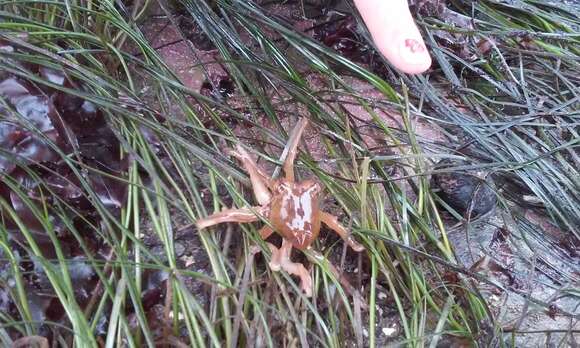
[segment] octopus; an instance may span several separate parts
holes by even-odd
[[[337,217],[329,213],[322,211],[320,206],[322,187],[318,181],[311,179],[295,181],[294,164],[298,151],[299,142],[308,123],[308,119],[302,118],[295,127],[290,136],[287,155],[283,165],[284,177],[273,179],[262,170],[243,147],[238,144],[235,149],[228,150],[229,154],[240,162],[250,178],[254,196],[259,205],[254,207],[250,207],[227,209],[204,218],[198,219],[196,223],[198,231],[221,223],[250,223],[260,220],[269,222],[259,230],[261,237],[265,240],[275,232],[282,237],[282,243],[280,248],[267,242],[272,254],[268,267],[273,271],[285,271],[300,278],[300,287],[307,297],[312,297],[312,279],[307,269],[300,263],[292,262],[290,257],[292,248],[302,250],[311,249],[312,244],[318,236],[323,223],[339,235],[354,251],[359,252],[363,251],[364,247],[354,240],[347,229],[339,223]]]

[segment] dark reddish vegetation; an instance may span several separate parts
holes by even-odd
[[[357,23],[352,15],[341,17],[333,17],[328,21],[315,28],[315,38],[325,45],[333,49],[342,56],[347,58],[355,62],[363,63],[367,64],[378,57],[374,51],[366,42],[357,31]]]
[[[580,258],[580,240],[577,238],[572,234],[568,234],[560,238],[558,242],[558,245],[568,253],[570,257],[576,258],[576,259]]]
[[[119,216],[120,210],[126,199],[127,186],[121,179],[125,177],[129,162],[126,156],[122,157],[120,144],[104,113],[88,100],[57,90],[61,88],[82,92],[84,87],[61,72],[32,64],[20,66],[49,84],[33,82],[20,77],[0,72],[0,153],[0,197],[18,216],[47,260],[54,260],[57,256],[43,219],[50,221],[54,234],[69,265],[69,272],[73,283],[77,301],[83,309],[102,294],[98,278],[86,255],[102,261],[111,252],[101,235],[113,235],[107,239],[115,238],[116,231],[106,226],[97,208],[108,211],[113,216]],[[10,215],[8,209],[2,208],[0,212],[9,240],[7,241],[24,276],[24,286],[29,294],[30,308],[34,320],[56,322],[66,325],[64,309],[56,296],[39,260],[30,253],[30,243]],[[21,320],[9,294],[12,290],[9,284],[12,272],[4,251],[0,248],[0,311],[13,317],[16,321]],[[157,282],[144,292],[146,307],[151,308],[160,301],[164,290],[159,285],[163,277],[153,277]],[[44,324],[38,332],[46,337],[53,337],[55,328]],[[15,340],[19,338],[20,332],[8,330]],[[0,43],[1,49],[13,51],[13,47]],[[104,321],[98,330],[107,328]],[[87,188],[95,195],[89,196]],[[45,214],[41,220],[38,213]],[[85,247],[80,246],[81,239]]]
[[[68,234],[58,215],[63,213],[70,217],[81,215],[96,223],[95,205],[82,188],[84,182],[93,188],[101,205],[115,213],[120,208],[124,199],[126,188],[121,182],[95,172],[95,169],[121,178],[127,167],[127,162],[120,157],[120,147],[116,136],[108,126],[103,114],[90,102],[11,75],[0,81],[0,95],[8,104],[0,110],[4,120],[0,124],[0,142],[2,150],[0,164],[5,181],[1,185],[2,196],[22,219],[27,228],[35,233],[37,243],[50,242],[39,220],[35,217],[29,204],[25,204],[25,200],[33,201],[40,210],[42,202],[55,209],[48,214],[62,237]],[[71,89],[80,88],[65,77],[63,73],[42,67],[35,67],[43,79]],[[22,240],[17,228],[9,228],[14,238]],[[19,194],[19,190],[10,189],[11,184],[19,188],[25,195]],[[51,250],[45,249],[46,254],[51,256]],[[78,226],[80,232],[89,232]]]
[[[352,61],[353,62],[365,65],[372,71],[382,77],[388,77],[389,73],[388,66],[383,59],[368,42],[362,34],[360,30],[359,25],[352,14],[343,14],[341,15],[335,15],[317,25],[313,27],[314,34],[314,38],[326,46],[336,51],[339,55]]]

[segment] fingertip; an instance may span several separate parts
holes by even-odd
[[[410,13],[406,0],[355,0],[355,3],[361,14],[378,49],[393,66],[404,73],[413,74],[419,74],[424,72],[430,68],[432,60],[419,31]]]
[[[396,30],[390,35],[379,35],[374,39],[377,48],[396,69],[408,74],[419,74],[425,72],[431,67],[432,59],[417,29],[416,30],[416,35],[412,35],[414,30]]]
[[[419,74],[425,72],[431,67],[432,59],[422,39],[418,38],[419,39],[405,39],[402,45],[399,46],[399,57],[400,61],[393,61],[393,63],[397,69],[409,74]]]

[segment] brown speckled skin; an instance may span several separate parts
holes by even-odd
[[[278,183],[276,190],[272,198],[269,219],[274,230],[280,234],[286,239],[291,242],[293,247],[302,250],[308,248],[319,235],[321,223],[319,202],[320,198],[321,186],[316,182],[312,180],[308,180],[297,183],[281,179]]]

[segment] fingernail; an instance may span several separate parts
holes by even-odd
[[[413,53],[417,53],[424,52],[426,49],[424,45],[420,42],[414,39],[405,39],[404,44],[407,49],[411,52]]]
[[[409,39],[404,39],[400,46],[399,51],[400,56],[406,66],[414,66],[413,71],[417,70],[426,70],[430,65],[430,58],[428,54],[427,49],[422,41],[420,40],[408,38]]]

